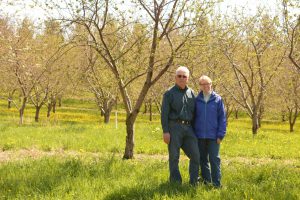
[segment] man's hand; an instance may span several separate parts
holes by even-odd
[[[164,133],[163,134],[163,139],[166,144],[169,144],[170,142],[170,133],[168,132]]]
[[[222,140],[219,138],[217,138],[217,144],[220,144]]]

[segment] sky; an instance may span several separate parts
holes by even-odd
[[[26,4],[26,9],[22,8],[19,3],[15,3],[19,0],[0,0],[0,13],[6,13],[10,16],[13,16],[19,19],[21,19],[25,17],[26,16],[33,20],[34,22],[38,22],[41,19],[45,19],[45,15],[44,11],[40,8],[36,7],[31,7],[32,3],[30,3],[30,0],[25,0],[19,1]],[[232,10],[236,7],[238,10],[243,9],[245,13],[253,14],[255,13],[258,6],[264,6],[269,9],[273,14],[276,12],[275,8],[276,2],[279,0],[224,0],[223,2],[218,5],[218,7],[219,11],[225,14],[226,13],[230,15],[230,14],[234,12]],[[13,3],[18,5],[9,5],[5,6],[1,5],[1,2],[5,2],[6,4]],[[48,1],[46,0],[40,0],[43,1]]]
[[[274,14],[276,11],[276,4],[278,4],[278,0],[225,0],[220,4],[219,8],[224,12],[228,12],[230,13],[233,9],[233,8],[237,7],[238,9],[239,10],[243,8],[246,13],[254,14],[259,6],[264,6]]]

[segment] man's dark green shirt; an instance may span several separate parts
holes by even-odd
[[[187,87],[184,89],[179,88],[177,85],[175,85],[169,89],[164,93],[161,111],[161,121],[162,125],[163,133],[169,132],[169,123],[170,121],[181,120],[192,121],[194,116],[195,100],[195,95],[193,90]]]

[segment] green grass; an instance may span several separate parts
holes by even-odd
[[[300,148],[298,142],[300,138],[300,125],[297,121],[294,133],[290,133],[288,123],[267,119],[255,137],[251,133],[251,121],[245,117],[237,120],[230,120],[226,137],[221,146],[222,168],[222,189],[214,189],[208,186],[191,187],[188,183],[188,160],[183,155],[180,165],[184,183],[180,185],[168,184],[167,146],[162,142],[162,132],[158,115],[155,115],[152,122],[148,121],[149,115],[140,115],[135,126],[135,151],[136,159],[130,160],[122,160],[122,154],[125,148],[126,128],[124,124],[125,115],[122,111],[118,115],[118,128],[115,127],[115,115],[112,115],[110,124],[104,124],[92,102],[75,100],[66,100],[49,121],[45,118],[46,113],[45,109],[41,111],[41,119],[39,123],[34,123],[34,109],[30,104],[25,112],[25,122],[23,126],[18,125],[18,114],[15,108],[8,110],[4,101],[0,101],[0,151],[1,156],[15,155],[4,161],[0,161],[0,199],[255,199],[300,199]],[[20,152],[25,149],[35,152],[38,156],[25,155],[18,158]]]
[[[195,187],[189,186],[186,181],[181,186],[167,183],[167,161],[158,159],[130,160],[122,160],[113,154],[109,156],[97,157],[91,157],[84,155],[64,158],[58,157],[44,158],[36,160],[26,160],[4,164],[0,165],[0,174],[6,173],[6,176],[2,176],[0,183],[0,193],[3,199],[14,199],[18,198],[39,199],[135,199],[227,199],[299,199],[300,175],[300,168],[293,168],[274,163],[260,166],[246,166],[241,163],[233,163],[222,168],[224,176],[222,189],[214,189],[208,186],[202,185]],[[181,171],[185,172],[189,168],[185,161],[181,166]],[[185,181],[187,179],[187,174],[183,173]]]

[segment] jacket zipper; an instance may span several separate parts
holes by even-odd
[[[206,119],[207,115],[206,117],[207,109],[207,103],[204,99],[205,105],[205,122],[204,120],[205,127],[204,138],[206,138],[206,134],[207,128]]]

